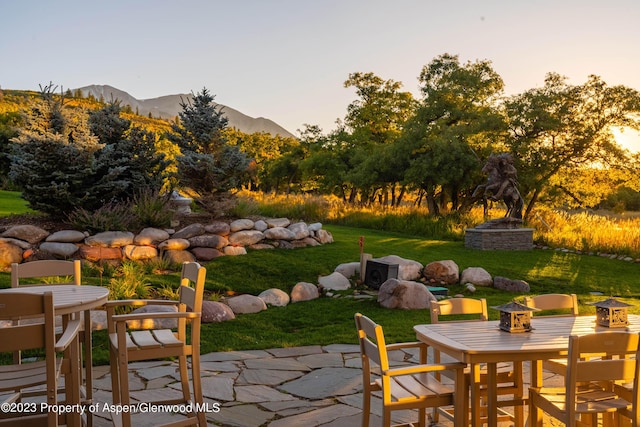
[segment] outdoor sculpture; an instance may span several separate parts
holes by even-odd
[[[478,186],[473,193],[473,198],[482,198],[485,209],[485,216],[487,213],[487,200],[497,201],[501,199],[505,203],[507,210],[505,217],[502,221],[495,221],[500,223],[511,222],[521,222],[522,218],[523,201],[517,187],[517,171],[513,164],[513,158],[511,154],[507,153],[491,154],[482,170],[482,172],[488,175],[487,183]],[[505,221],[508,217],[510,220]]]

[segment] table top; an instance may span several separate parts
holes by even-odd
[[[583,335],[595,332],[609,333],[625,331],[640,332],[640,315],[629,315],[629,326],[625,328],[610,328],[597,325],[594,316],[561,317],[547,316],[533,316],[531,320],[532,331],[528,332],[509,333],[500,329],[498,321],[460,322],[451,321],[434,324],[415,325],[414,329],[418,339],[462,362],[470,363],[537,360],[543,360],[566,356],[570,335]]]
[[[43,285],[41,286],[25,286],[14,288],[1,289],[0,294],[5,293],[26,293],[43,294],[48,291],[53,292],[54,309],[57,315],[61,315],[84,311],[104,305],[108,299],[109,291],[106,287],[84,285],[80,286],[74,285]]]

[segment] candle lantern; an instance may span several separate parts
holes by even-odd
[[[603,301],[592,303],[596,308],[596,320],[599,325],[612,328],[619,327],[624,327],[628,326],[628,308],[631,304],[624,303],[613,298],[609,298]]]
[[[512,302],[499,306],[491,307],[500,311],[500,318],[499,325],[500,329],[511,333],[518,332],[527,332],[532,330],[531,325],[531,312],[541,310],[512,301]]]

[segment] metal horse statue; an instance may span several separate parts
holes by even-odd
[[[482,198],[485,209],[485,217],[487,214],[487,200],[497,201],[502,199],[507,208],[506,217],[522,220],[523,200],[517,188],[517,173],[516,169],[513,165],[513,158],[511,154],[507,153],[491,154],[481,171],[489,176],[486,184],[479,185],[475,190],[472,197],[478,197]]]

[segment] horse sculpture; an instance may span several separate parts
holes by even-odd
[[[507,153],[491,154],[483,168],[482,172],[488,175],[487,183],[478,186],[471,197],[475,198],[480,197],[483,201],[485,212],[485,217],[487,214],[487,200],[497,201],[501,199],[505,204],[507,208],[506,217],[518,219],[522,219],[523,200],[517,188],[517,171],[513,164],[513,158],[511,154]]]

